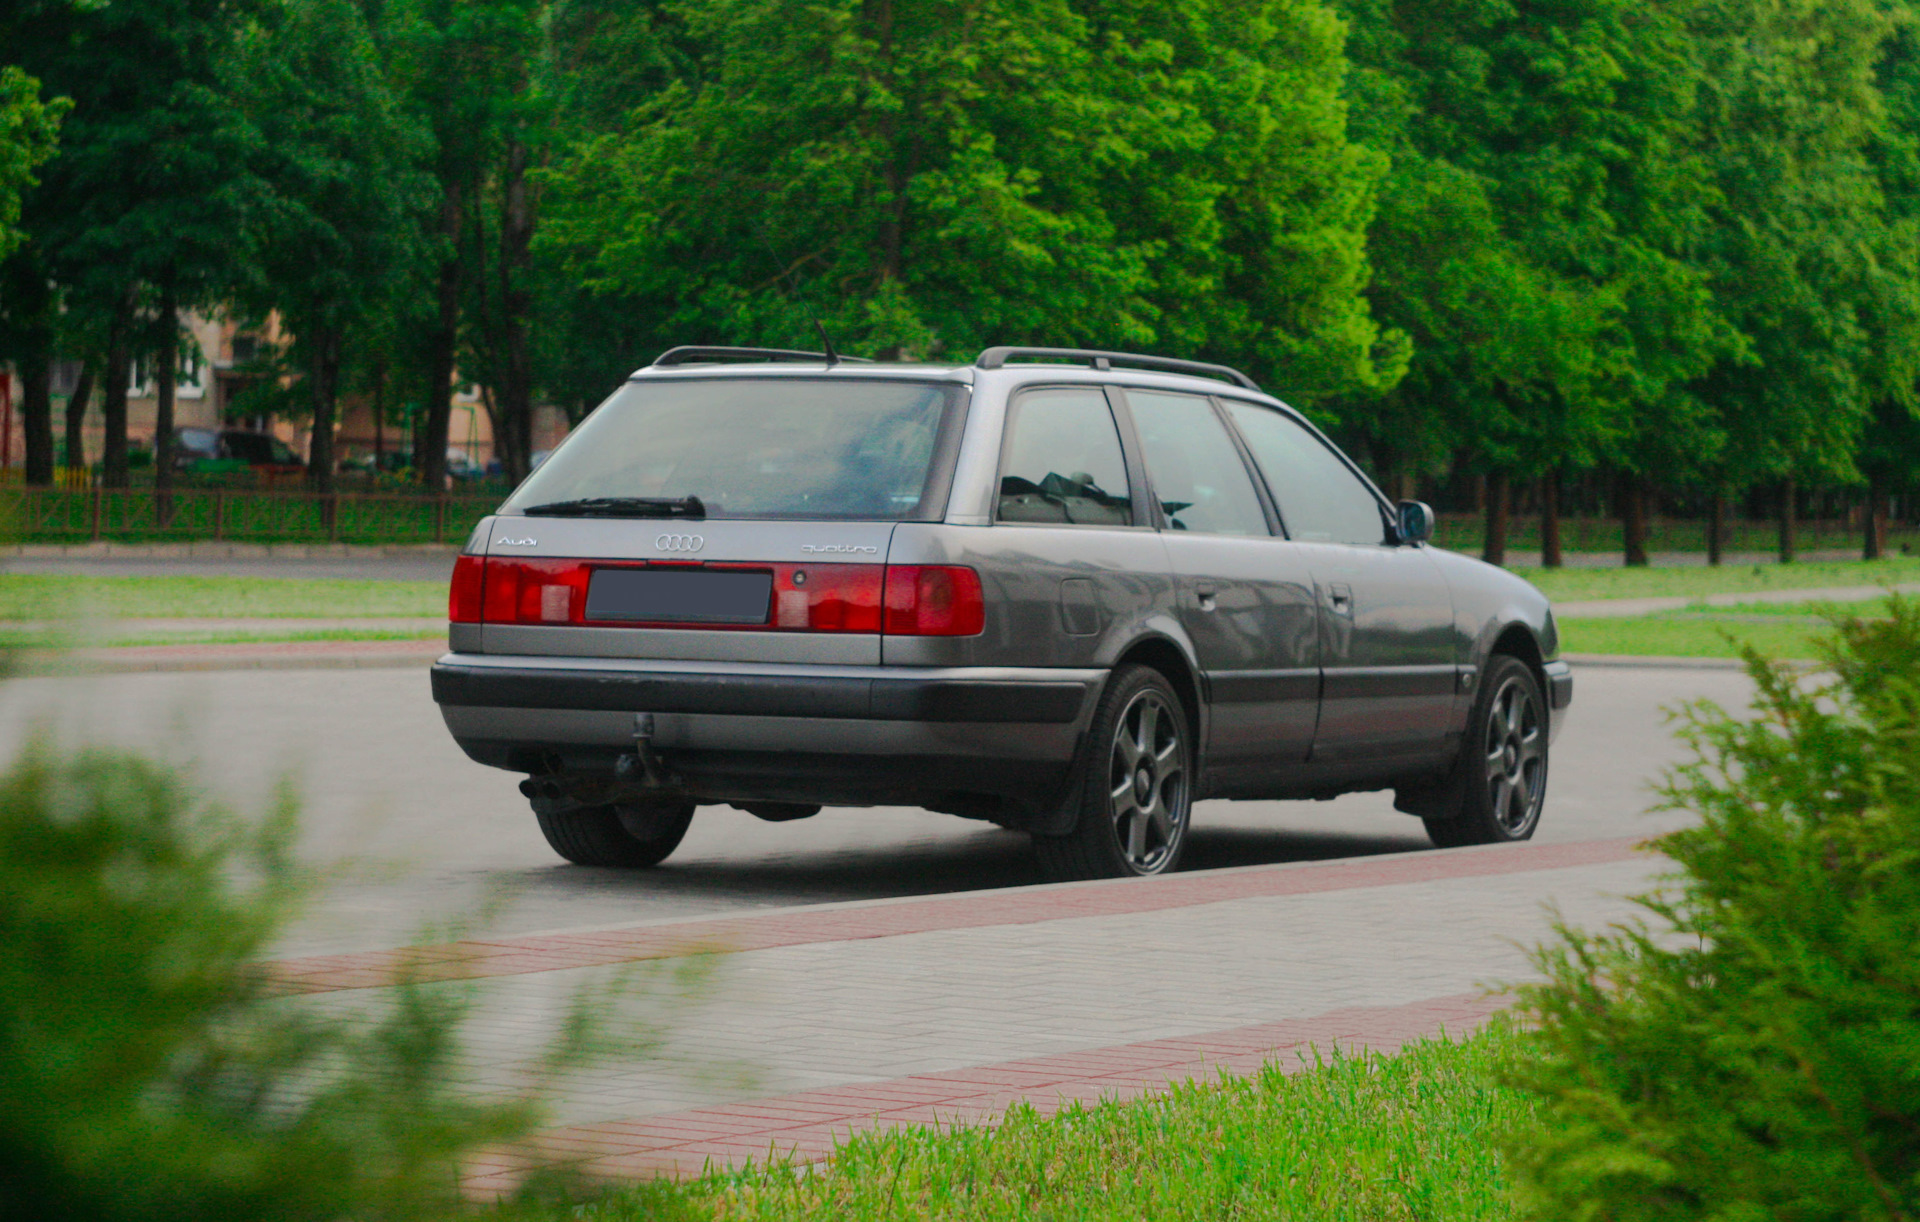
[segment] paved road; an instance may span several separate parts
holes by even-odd
[[[244,809],[260,807],[278,777],[292,773],[307,799],[305,854],[336,871],[335,880],[279,950],[286,955],[397,946],[427,925],[499,902],[488,929],[507,934],[826,902],[940,893],[1038,882],[1024,837],[985,825],[919,811],[835,809],[808,820],[775,826],[728,808],[704,808],[681,850],[660,870],[631,874],[566,867],[545,847],[510,775],[469,763],[444,733],[422,670],[252,671],[17,680],[0,687],[0,750],[10,752],[35,722],[52,722],[68,737],[138,744],[196,760],[210,789]],[[1738,672],[1590,669],[1579,672],[1575,713],[1560,741],[1542,842],[1628,837],[1670,826],[1675,816],[1645,816],[1649,781],[1678,755],[1659,710],[1702,695],[1735,707],[1745,700],[1748,681]],[[1207,868],[1417,851],[1428,847],[1417,821],[1392,811],[1388,795],[1375,793],[1324,803],[1206,803],[1198,810],[1190,866]]]

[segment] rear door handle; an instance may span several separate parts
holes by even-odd
[[[1353,601],[1350,587],[1344,584],[1336,584],[1329,587],[1329,599],[1332,609],[1336,614],[1351,617],[1353,613]]]
[[[1216,608],[1217,589],[1214,584],[1206,582],[1196,583],[1195,590],[1200,608],[1205,611],[1212,611]]]

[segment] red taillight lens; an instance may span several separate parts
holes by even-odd
[[[449,620],[453,623],[479,623],[482,619],[482,597],[485,562],[482,557],[462,555],[456,559],[449,595]]]
[[[882,623],[883,565],[819,564],[815,565],[774,565],[774,626],[780,629],[823,632],[879,633]]]
[[[894,566],[887,567],[885,603],[885,632],[890,635],[959,636],[979,634],[984,628],[984,601],[981,582],[975,569],[957,566]]]
[[[491,558],[487,561],[482,602],[482,621],[495,624],[578,624],[584,611],[590,569],[582,562],[561,560],[506,560]]]

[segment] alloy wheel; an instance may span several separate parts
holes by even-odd
[[[1530,687],[1516,677],[1509,677],[1494,697],[1489,710],[1485,744],[1489,810],[1509,838],[1523,838],[1538,817],[1544,794],[1546,766],[1546,732],[1539,708]]]
[[[1118,847],[1130,870],[1136,874],[1153,874],[1164,868],[1174,856],[1184,835],[1189,811],[1189,769],[1182,716],[1159,692],[1148,690],[1136,694],[1116,722],[1109,774],[1110,813]]]

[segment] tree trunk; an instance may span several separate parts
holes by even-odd
[[[1559,502],[1560,476],[1557,469],[1552,469],[1541,479],[1539,492],[1541,505],[1540,526],[1543,567],[1558,568],[1564,565]]]
[[[415,472],[423,486],[437,493],[445,487],[446,457],[450,427],[452,387],[457,353],[461,267],[458,253],[463,211],[463,194],[460,186],[448,185],[441,209],[441,232],[451,253],[439,269],[436,287],[438,318],[429,338],[424,422],[415,435]]]
[[[128,459],[127,406],[132,357],[129,332],[132,320],[132,300],[130,294],[118,303],[109,327],[102,412],[104,429],[101,486],[112,489],[125,489],[129,483]]]
[[[1485,476],[1485,525],[1483,545],[1483,559],[1486,563],[1505,566],[1508,537],[1510,500],[1508,475],[1503,471],[1494,471]]]
[[[1718,566],[1722,563],[1725,537],[1725,520],[1726,498],[1717,489],[1710,499],[1707,535],[1707,558],[1709,566]]]
[[[159,310],[156,362],[156,409],[153,451],[156,512],[163,526],[170,520],[172,509],[169,494],[174,482],[176,373],[178,360],[178,301],[170,288],[162,293]]]
[[[84,424],[86,411],[93,387],[96,364],[95,360],[86,360],[83,364],[72,395],[67,402],[64,421],[65,445],[65,467],[69,470],[84,469],[86,465]]]
[[[1795,562],[1796,554],[1796,481],[1789,477],[1782,481],[1778,510],[1778,540],[1779,562],[1783,564]]]
[[[308,460],[308,475],[311,488],[317,493],[330,494],[334,491],[334,435],[342,341],[340,334],[336,329],[316,329],[308,336],[309,358],[307,374],[311,394],[312,422]]]
[[[526,321],[532,309],[532,270],[531,245],[535,228],[535,213],[527,181],[527,146],[516,139],[508,149],[503,195],[498,272],[500,291],[500,342],[496,366],[500,384],[494,388],[500,418],[494,444],[509,483],[516,484],[527,475],[532,450],[533,386],[532,362]]]
[[[375,450],[372,477],[375,483],[384,468],[385,439],[384,434],[384,418],[387,410],[386,397],[387,369],[385,363],[381,361],[373,370],[372,408],[375,436]]]
[[[1647,514],[1647,488],[1645,479],[1635,474],[1624,477],[1622,489],[1622,516],[1624,563],[1632,567],[1646,567],[1651,563],[1647,548],[1649,533]]]
[[[1885,483],[1877,478],[1871,478],[1869,483],[1864,519],[1863,559],[1869,561],[1881,559],[1885,556],[1889,514],[1889,496]]]
[[[54,462],[52,433],[51,366],[43,350],[37,350],[31,357],[21,362],[22,395],[20,408],[25,441],[24,479],[27,486],[44,487],[52,484]]]

